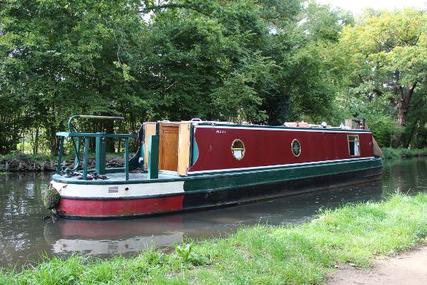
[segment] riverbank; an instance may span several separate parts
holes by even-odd
[[[57,157],[50,156],[46,155],[31,155],[18,152],[5,155],[0,155],[0,172],[51,172],[55,171],[57,162]],[[106,163],[108,167],[123,167],[123,159],[112,154],[108,154],[107,157],[107,163]],[[72,166],[74,159],[73,157],[65,157],[66,165],[70,167]],[[89,167],[95,167],[95,159],[91,158],[89,161]]]
[[[18,152],[4,155],[0,155],[0,172],[40,172],[44,171],[47,172],[51,172],[55,170],[56,160],[52,157],[45,155],[30,155]]]
[[[4,271],[0,273],[0,284],[85,284],[100,283],[123,284],[137,283],[162,284],[166,283],[181,284],[281,284],[285,283],[300,284],[317,284],[325,282],[327,274],[340,264],[348,263],[360,267],[368,267],[377,255],[390,255],[413,247],[423,242],[427,234],[427,194],[419,194],[413,197],[396,195],[384,202],[351,205],[335,210],[325,210],[315,219],[310,222],[295,226],[259,226],[241,229],[237,233],[225,238],[185,244],[171,253],[164,253],[158,250],[150,250],[132,258],[117,257],[105,260],[92,259],[76,256],[64,260],[55,258],[44,262],[35,267],[18,272]]]
[[[397,148],[382,148],[383,153],[386,160],[401,159],[417,157],[427,157],[427,148],[417,149]]]

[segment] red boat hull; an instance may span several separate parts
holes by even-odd
[[[154,198],[134,199],[83,199],[61,198],[57,211],[58,215],[71,217],[75,216],[79,217],[96,218],[137,216],[143,214],[145,215],[179,211],[183,209],[183,194],[174,196]]]

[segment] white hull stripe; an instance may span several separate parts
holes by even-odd
[[[366,157],[362,158],[358,158],[342,159],[334,160],[318,161],[312,162],[298,163],[284,164],[268,166],[249,167],[237,168],[220,169],[210,170],[192,171],[188,172],[189,175],[204,174],[212,173],[225,172],[245,171],[252,170],[266,170],[278,168],[295,166],[295,167],[308,165],[319,164],[319,165],[337,162],[348,162],[357,161],[370,160],[374,158],[372,157]]]
[[[358,130],[352,129],[348,130],[344,129],[337,130],[329,129],[324,129],[302,128],[279,128],[281,127],[274,128],[252,127],[236,126],[232,126],[210,125],[196,125],[195,128],[204,128],[225,129],[235,129],[256,130],[281,131],[294,132],[294,131],[299,132],[315,132],[326,133],[324,132],[333,133],[342,133],[347,134],[356,133],[371,134],[371,132],[370,131],[362,130]]]
[[[163,182],[157,183],[122,184],[112,185],[94,185],[74,184],[70,184],[52,181],[52,186],[59,192],[61,196],[70,197],[87,198],[100,199],[119,198],[124,199],[129,198],[148,198],[163,195],[177,194],[184,193],[184,181]]]

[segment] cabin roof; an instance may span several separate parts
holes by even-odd
[[[232,128],[256,128],[269,129],[302,130],[325,131],[342,132],[346,133],[350,132],[357,133],[371,133],[371,131],[367,129],[350,129],[338,127],[325,127],[327,128],[321,127],[289,127],[280,125],[276,126],[267,125],[253,124],[239,124],[226,122],[208,121],[197,121],[191,123],[195,126],[212,126]]]

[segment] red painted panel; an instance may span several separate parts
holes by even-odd
[[[195,171],[237,168],[263,166],[297,163],[322,161],[327,160],[346,159],[350,158],[348,146],[347,135],[359,135],[361,157],[368,157],[373,156],[372,139],[371,133],[324,132],[320,131],[315,132],[292,130],[286,130],[239,128],[222,128],[217,126],[208,128],[204,127],[195,127],[195,131],[194,136],[198,146],[199,156],[196,162],[190,169],[190,171]],[[236,160],[231,153],[231,145],[234,139],[240,139],[244,142],[246,150],[245,157],[241,160]],[[291,143],[293,139],[298,139],[301,145],[301,156],[295,157],[291,151]]]
[[[183,209],[183,195],[158,198],[132,199],[100,200],[86,200],[62,198],[57,209],[59,214],[67,216],[88,217],[112,217],[129,216],[177,211]]]

